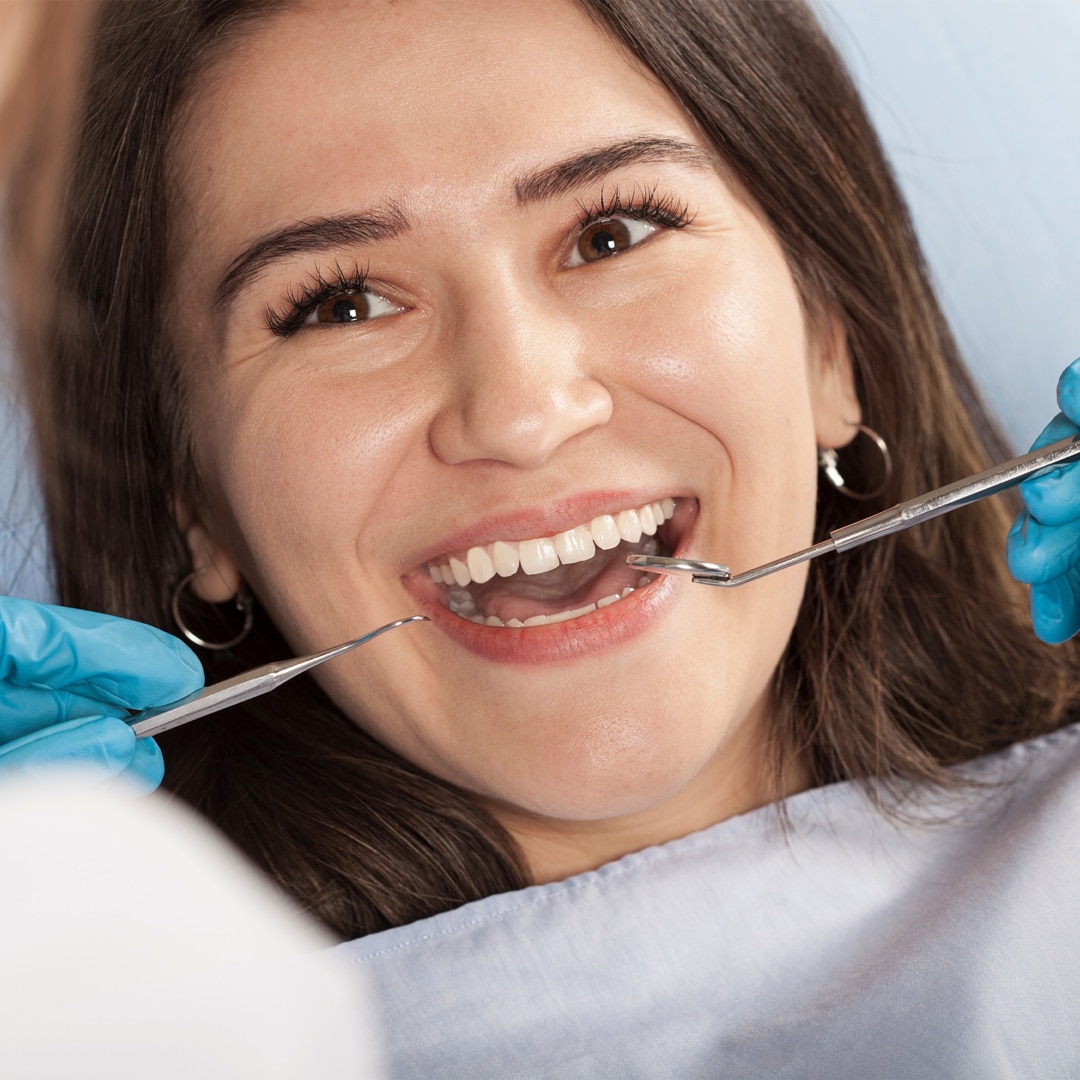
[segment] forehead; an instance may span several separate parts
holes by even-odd
[[[389,199],[419,210],[451,200],[460,208],[463,196],[489,197],[516,174],[577,149],[645,132],[695,139],[693,128],[672,97],[568,0],[403,0],[359,0],[292,7],[257,25],[225,49],[199,83],[189,103],[173,156],[184,200],[195,209],[235,223],[242,233],[262,230],[282,219],[337,212],[356,203]]]

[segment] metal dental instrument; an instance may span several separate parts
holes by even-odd
[[[130,715],[126,719],[138,738],[152,736],[238,703],[251,699],[273,690],[298,675],[364,644],[389,631],[409,623],[428,620],[426,616],[415,615],[385,625],[359,638],[308,656],[265,664],[203,689],[169,705],[147,709]]]
[[[951,483],[842,528],[830,531],[830,538],[798,552],[738,574],[721,564],[679,558],[645,555],[630,555],[626,562],[631,566],[651,573],[668,574],[690,574],[693,582],[725,588],[733,588],[831,552],[842,552],[911,527],[1002,491],[1039,472],[1080,459],[1080,434],[1057,442],[966,478]]]

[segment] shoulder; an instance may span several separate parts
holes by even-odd
[[[980,812],[992,816],[999,814],[1019,816],[1038,810],[1040,814],[1059,803],[1064,813],[1074,814],[1080,805],[1075,798],[1077,786],[1080,782],[1080,723],[1073,723],[1043,736],[1013,745],[1005,750],[958,767],[957,774],[983,786],[983,798],[974,800]]]
[[[438,916],[338,947],[335,957],[374,976],[386,1021],[389,1056],[400,1076],[542,1077],[776,1075],[776,1061],[799,1061],[801,1080],[843,1076],[912,1076],[933,1060],[937,1075],[975,1080],[1007,1075],[1065,1075],[1064,1062],[1080,1067],[1080,1036],[1059,1003],[1080,997],[1080,929],[1072,915],[1080,888],[1080,728],[1071,727],[971,763],[962,770],[974,783],[959,801],[924,792],[921,817],[901,825],[878,814],[856,784],[836,784],[789,799],[791,827],[785,835],[769,807],[558,883],[495,896]]]
[[[610,908],[613,897],[624,889],[641,889],[643,880],[660,892],[698,880],[741,874],[750,863],[755,867],[752,877],[769,876],[772,867],[779,876],[807,874],[815,857],[830,866],[839,860],[858,862],[869,849],[908,853],[930,859],[987,844],[997,848],[1009,834],[1051,832],[1060,823],[1063,842],[1080,841],[1080,728],[1079,722],[964,765],[956,771],[975,785],[952,794],[924,787],[913,793],[911,821],[897,825],[884,820],[857,784],[840,783],[801,793],[787,801],[793,830],[785,836],[774,807],[764,807],[686,837],[621,858],[600,868],[562,881],[492,896],[445,913],[342,945],[341,954],[355,961],[375,960],[415,948],[430,948],[447,939],[476,935],[483,927],[539,921],[555,908],[574,911],[583,917],[594,903]]]

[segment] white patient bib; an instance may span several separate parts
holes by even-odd
[[[786,841],[770,807],[558,883],[497,895],[441,915],[339,946],[333,953],[374,980],[381,1001],[390,1076],[417,1080],[699,1078],[791,1078],[797,1080],[924,1078],[1080,1078],[1080,731],[1074,726],[967,766],[971,775],[1006,785],[967,796],[957,822],[897,828],[875,813],[854,784],[837,784],[789,799],[793,827]]]

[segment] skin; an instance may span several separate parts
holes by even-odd
[[[522,204],[513,181],[587,150],[647,135],[700,145],[695,129],[673,99],[567,1],[508,5],[497,0],[411,0],[300,6],[261,24],[220,57],[189,103],[176,145],[175,293],[170,316],[190,396],[191,429],[207,498],[179,508],[205,600],[225,600],[244,578],[298,654],[327,646],[418,609],[416,568],[464,536],[523,539],[588,520],[582,506],[609,497],[625,508],[670,494],[685,508],[683,553],[747,568],[812,542],[817,447],[846,445],[860,416],[842,331],[826,318],[814,334],[774,234],[721,169],[703,161],[633,161],[549,199]],[[323,687],[356,722],[421,766],[476,793],[520,842],[535,881],[554,880],[762,805],[776,796],[765,767],[771,679],[795,621],[806,577],[800,568],[727,593],[668,578],[651,586],[656,602],[605,609],[610,626],[628,620],[609,648],[576,650],[572,622],[561,654],[493,659],[464,646],[436,624],[400,630],[318,671]],[[274,261],[220,311],[213,294],[232,262],[255,239],[301,220],[396,205],[410,220],[408,232],[369,245],[343,244]],[[581,212],[617,188],[624,195],[654,189],[688,207],[693,221],[683,229],[660,228],[610,259],[572,266]],[[359,265],[393,314],[356,325],[312,325],[285,339],[269,331],[264,314],[314,275]],[[804,783],[797,767],[785,781],[789,791]]]

